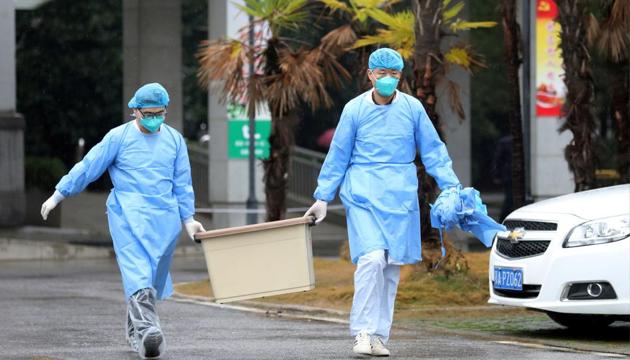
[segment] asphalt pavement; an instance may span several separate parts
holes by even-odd
[[[114,259],[94,260],[38,261],[0,261],[0,359],[137,359],[137,355],[129,349],[124,338],[125,305],[118,271]],[[162,359],[351,359],[356,357],[351,353],[352,340],[345,325],[316,321],[294,320],[168,300],[157,305],[166,337],[167,353]],[[551,359],[601,359],[602,355],[525,347],[438,333],[430,331],[394,329],[389,346],[394,359]],[[206,277],[203,257],[177,257],[174,263],[173,277],[176,282],[199,280]]]

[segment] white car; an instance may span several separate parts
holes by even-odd
[[[630,183],[566,195],[527,205],[512,212],[503,222],[509,231],[497,234],[492,249],[489,264],[489,279],[490,297],[488,303],[524,307],[545,312],[557,323],[572,328],[592,329],[607,326],[617,320],[630,321]]]

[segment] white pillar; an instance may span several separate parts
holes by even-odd
[[[470,75],[463,69],[456,67],[451,67],[446,75],[446,79],[439,82],[436,87],[436,91],[441,94],[438,98],[437,109],[442,124],[442,128],[446,141],[448,152],[453,162],[453,168],[463,187],[472,186],[471,175],[471,122],[470,89]],[[449,95],[447,79],[457,84],[459,91],[460,102],[464,111],[464,117],[462,120],[451,105],[451,101]]]
[[[181,0],[123,0],[123,113],[127,120],[130,112],[126,105],[138,88],[146,83],[159,82],[167,89],[170,97],[170,104],[168,110],[167,123],[182,132],[183,128],[182,61]]]
[[[209,91],[208,106],[208,127],[211,138],[209,144],[209,188],[210,203],[215,207],[223,207],[244,208],[248,195],[248,159],[232,159],[228,157],[228,118],[225,105],[219,103],[219,97]],[[209,39],[214,40],[227,37],[232,38],[236,37],[239,29],[248,24],[248,16],[234,5],[234,1],[226,0],[211,0],[208,4],[208,17]],[[236,216],[232,214],[228,215],[216,214],[213,219],[216,227],[224,227],[242,225],[246,223],[245,214]],[[264,207],[264,193],[262,177],[263,173],[262,162],[256,161],[256,194],[259,205],[259,209]],[[242,4],[242,1],[235,1]]]
[[[0,112],[14,112],[16,108],[16,95],[15,44],[15,1],[0,1],[0,44],[3,48],[0,52]]]
[[[572,138],[571,131],[566,131],[559,134],[558,130],[564,120],[557,117],[546,117],[536,116],[531,124],[532,150],[532,195],[535,201],[543,200],[552,197],[573,192],[574,183],[572,174],[569,169],[568,164],[564,156],[564,150]]]
[[[472,186],[471,171],[471,115],[470,86],[471,82],[469,73],[463,69],[457,66],[450,66],[445,77],[440,80],[436,85],[436,91],[438,98],[436,110],[440,117],[443,133],[445,137],[448,151],[453,163],[453,167],[463,187]],[[459,100],[465,117],[461,119],[451,104],[449,86],[449,80],[456,85],[459,96]],[[457,37],[448,37],[442,40],[441,47],[442,51],[445,51],[455,44],[463,40],[467,40],[468,35],[464,33],[460,33]]]
[[[22,223],[25,213],[24,174],[24,142],[23,138],[24,120],[16,112],[15,37],[15,1],[0,1],[0,56],[0,226],[14,226]]]

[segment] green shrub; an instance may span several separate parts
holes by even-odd
[[[38,189],[47,192],[52,191],[61,178],[66,174],[67,170],[64,164],[59,158],[43,157],[27,156],[25,159],[25,181],[26,189]]]

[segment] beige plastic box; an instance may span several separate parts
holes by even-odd
[[[310,227],[313,221],[312,217],[303,217],[252,225],[221,229],[199,233],[195,235],[196,240],[201,241],[203,248],[215,301],[221,303],[303,291],[313,290],[315,284],[312,255],[311,231]]]

